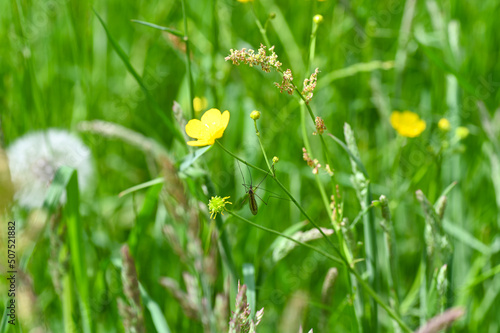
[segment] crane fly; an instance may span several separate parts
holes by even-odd
[[[262,180],[255,186],[253,186],[252,178],[250,170],[248,169],[249,173],[250,177],[250,184],[242,184],[245,188],[247,195],[241,204],[242,206],[248,198],[249,202],[249,208],[251,212],[253,215],[257,215],[258,211],[258,205],[256,200],[255,197],[258,197],[263,203],[267,205],[267,204],[260,196],[255,193],[256,191],[262,183],[267,177],[269,175],[270,171],[268,171]],[[238,161],[238,167],[242,176],[244,182],[245,182],[245,178],[244,177],[240,166]],[[248,164],[247,167],[248,168]]]

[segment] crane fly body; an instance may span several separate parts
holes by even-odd
[[[257,215],[258,211],[258,207],[257,202],[255,198],[254,190],[251,186],[248,191],[249,205],[250,210],[253,215]]]
[[[249,169],[250,179],[251,179],[250,184],[242,184],[245,188],[247,195],[242,204],[248,199],[249,201],[249,208],[251,212],[253,215],[257,215],[258,211],[258,205],[255,197],[257,196],[259,198],[267,205],[267,203],[255,193],[258,188],[266,178],[269,173],[270,172],[266,173],[265,177],[260,181],[258,185],[254,186],[252,184],[252,179],[250,170]],[[243,179],[245,183],[245,181],[244,177],[238,162],[238,167],[242,176]],[[248,169],[248,164],[247,167]]]

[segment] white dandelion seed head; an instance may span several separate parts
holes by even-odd
[[[7,148],[7,152],[12,180],[16,191],[15,198],[20,206],[30,208],[41,207],[43,203],[48,188],[58,168],[64,165],[77,169],[79,187],[82,192],[89,188],[94,171],[90,150],[79,138],[65,130],[57,129],[49,129],[44,131],[31,132],[17,139]]]

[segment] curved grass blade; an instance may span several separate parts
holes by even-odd
[[[325,87],[329,85],[336,80],[353,76],[359,73],[367,72],[371,72],[377,70],[389,70],[394,68],[394,61],[386,61],[374,60],[374,61],[363,63],[357,63],[347,67],[337,70],[335,70],[321,77],[321,87]]]
[[[143,189],[154,186],[158,184],[164,183],[164,181],[165,181],[163,177],[159,177],[144,183],[136,185],[125,190],[119,193],[118,197],[122,197],[129,194],[140,190]]]
[[[124,51],[110,33],[106,25],[102,19],[97,12],[93,9],[94,13],[100,22],[104,29],[108,39],[111,45],[118,55],[126,67],[129,72],[135,79],[143,91],[147,98],[153,110],[160,118],[170,131],[173,135],[177,139],[181,142],[185,142],[182,134],[179,130],[174,123],[171,110],[166,114],[154,100],[145,84],[140,76],[133,67]]]
[[[131,21],[135,23],[141,24],[149,27],[163,31],[165,31],[173,35],[180,37],[184,37],[184,33],[175,29],[165,27],[161,26],[148,22],[132,19]]]
[[[171,332],[168,324],[158,304],[152,299],[144,288],[140,282],[139,287],[142,299],[145,305],[148,309],[151,315],[152,320],[156,330],[156,332],[161,333],[169,333]]]

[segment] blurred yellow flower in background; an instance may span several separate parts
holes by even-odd
[[[195,112],[198,113],[205,109],[207,107],[208,103],[207,99],[204,97],[195,97],[193,100],[193,107]]]
[[[451,126],[449,120],[445,118],[441,118],[438,123],[438,125],[439,129],[445,132],[449,131],[449,130]]]
[[[464,126],[460,126],[456,128],[455,133],[456,137],[460,140],[462,140],[466,138],[470,133],[469,129],[466,127]]]
[[[236,0],[239,2],[244,3],[254,1],[252,0]]]
[[[229,122],[230,114],[227,110],[222,113],[217,109],[213,108],[204,113],[200,120],[196,119],[193,119],[188,122],[185,127],[186,134],[191,137],[197,139],[197,141],[188,141],[187,144],[191,146],[205,146],[214,144],[215,139],[221,138]]]
[[[425,130],[426,126],[426,122],[419,117],[416,113],[409,111],[405,111],[401,112],[397,111],[393,111],[390,117],[390,122],[393,128],[401,135],[405,137],[413,138],[418,136]]]

